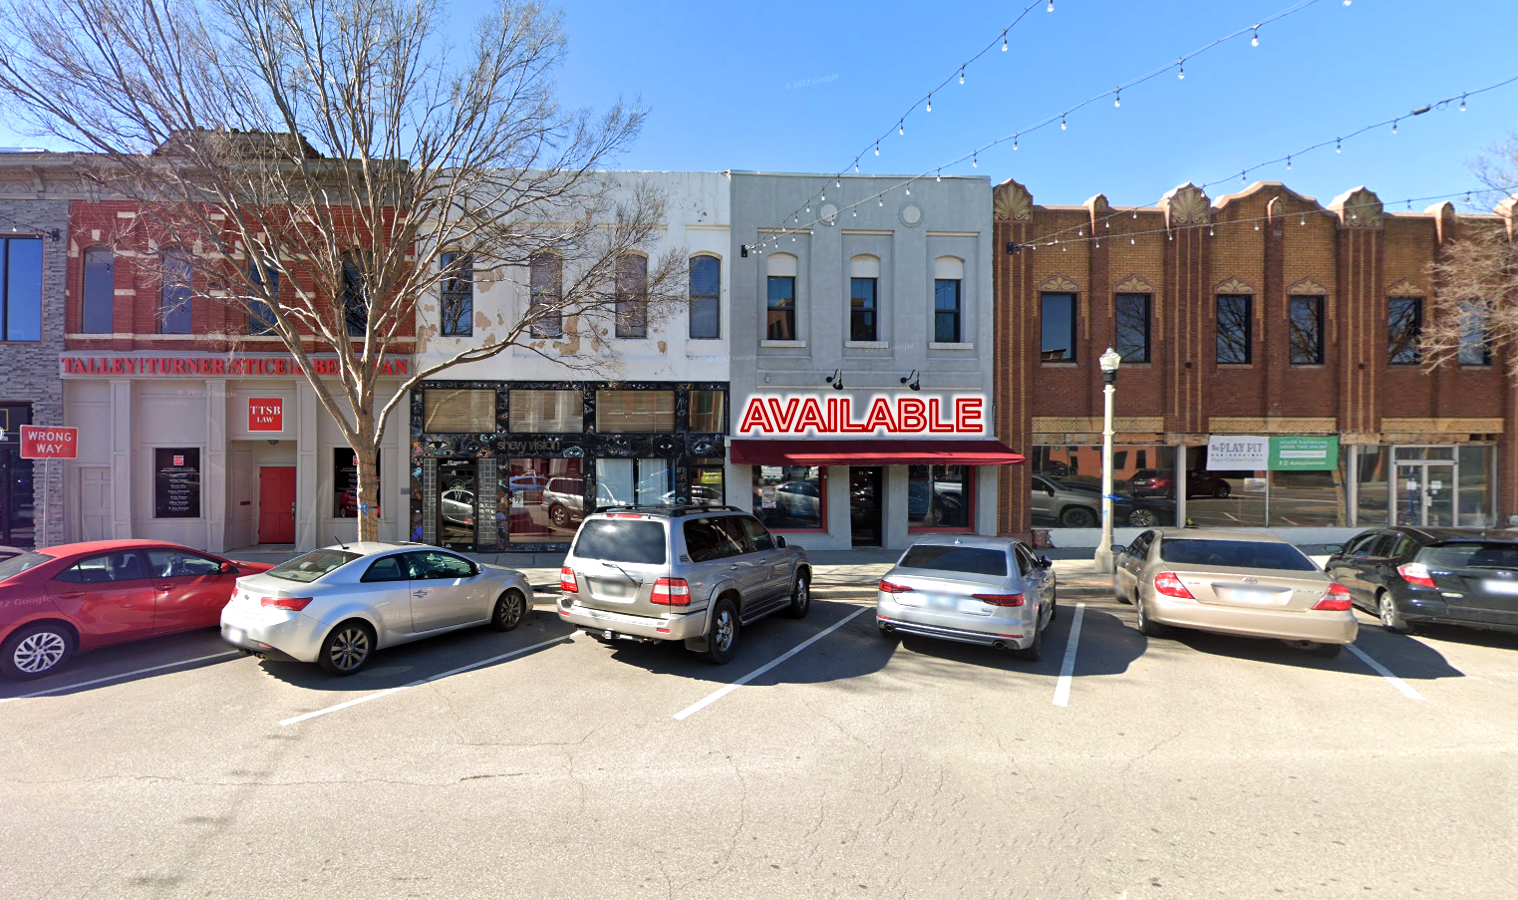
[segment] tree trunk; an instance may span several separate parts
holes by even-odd
[[[357,506],[358,523],[357,539],[361,541],[377,541],[380,510],[380,475],[376,449],[372,447],[354,447],[357,464],[358,483]]]

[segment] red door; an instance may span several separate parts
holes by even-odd
[[[295,529],[296,467],[261,467],[260,473],[258,543],[294,543]]]

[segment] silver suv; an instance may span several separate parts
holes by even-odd
[[[794,618],[803,618],[809,610],[811,569],[803,549],[787,546],[783,537],[772,535],[754,516],[732,507],[607,507],[585,518],[561,570],[559,616],[586,634],[604,640],[679,641],[711,662],[725,664],[733,658],[741,627],[779,610]]]

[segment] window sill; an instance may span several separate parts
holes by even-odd
[[[850,349],[890,349],[890,344],[886,341],[861,341],[845,340],[844,347]]]
[[[1046,367],[1065,368],[1079,368],[1079,362],[1072,360],[1053,360],[1049,361],[1041,361],[1041,365]]]
[[[760,344],[760,348],[787,348],[804,349],[807,345],[807,341],[797,340],[777,340],[761,339]]]
[[[974,350],[974,344],[965,342],[941,342],[931,341],[927,347],[931,350]]]

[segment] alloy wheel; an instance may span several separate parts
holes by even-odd
[[[370,650],[368,636],[361,628],[351,627],[339,633],[332,643],[331,658],[337,669],[344,671],[350,671],[363,664]]]
[[[63,637],[55,632],[46,631],[28,636],[17,645],[13,655],[13,662],[17,669],[29,675],[42,673],[58,664],[67,651],[67,642]]]
[[[803,578],[798,580],[796,592],[796,606],[799,611],[804,611],[810,603],[809,586],[807,579]]]
[[[520,597],[514,592],[508,592],[499,600],[500,608],[498,617],[504,626],[513,627],[518,623],[522,616],[522,603]]]
[[[724,609],[719,614],[713,636],[713,640],[719,650],[725,652],[732,644],[734,633],[734,627],[731,609]]]

